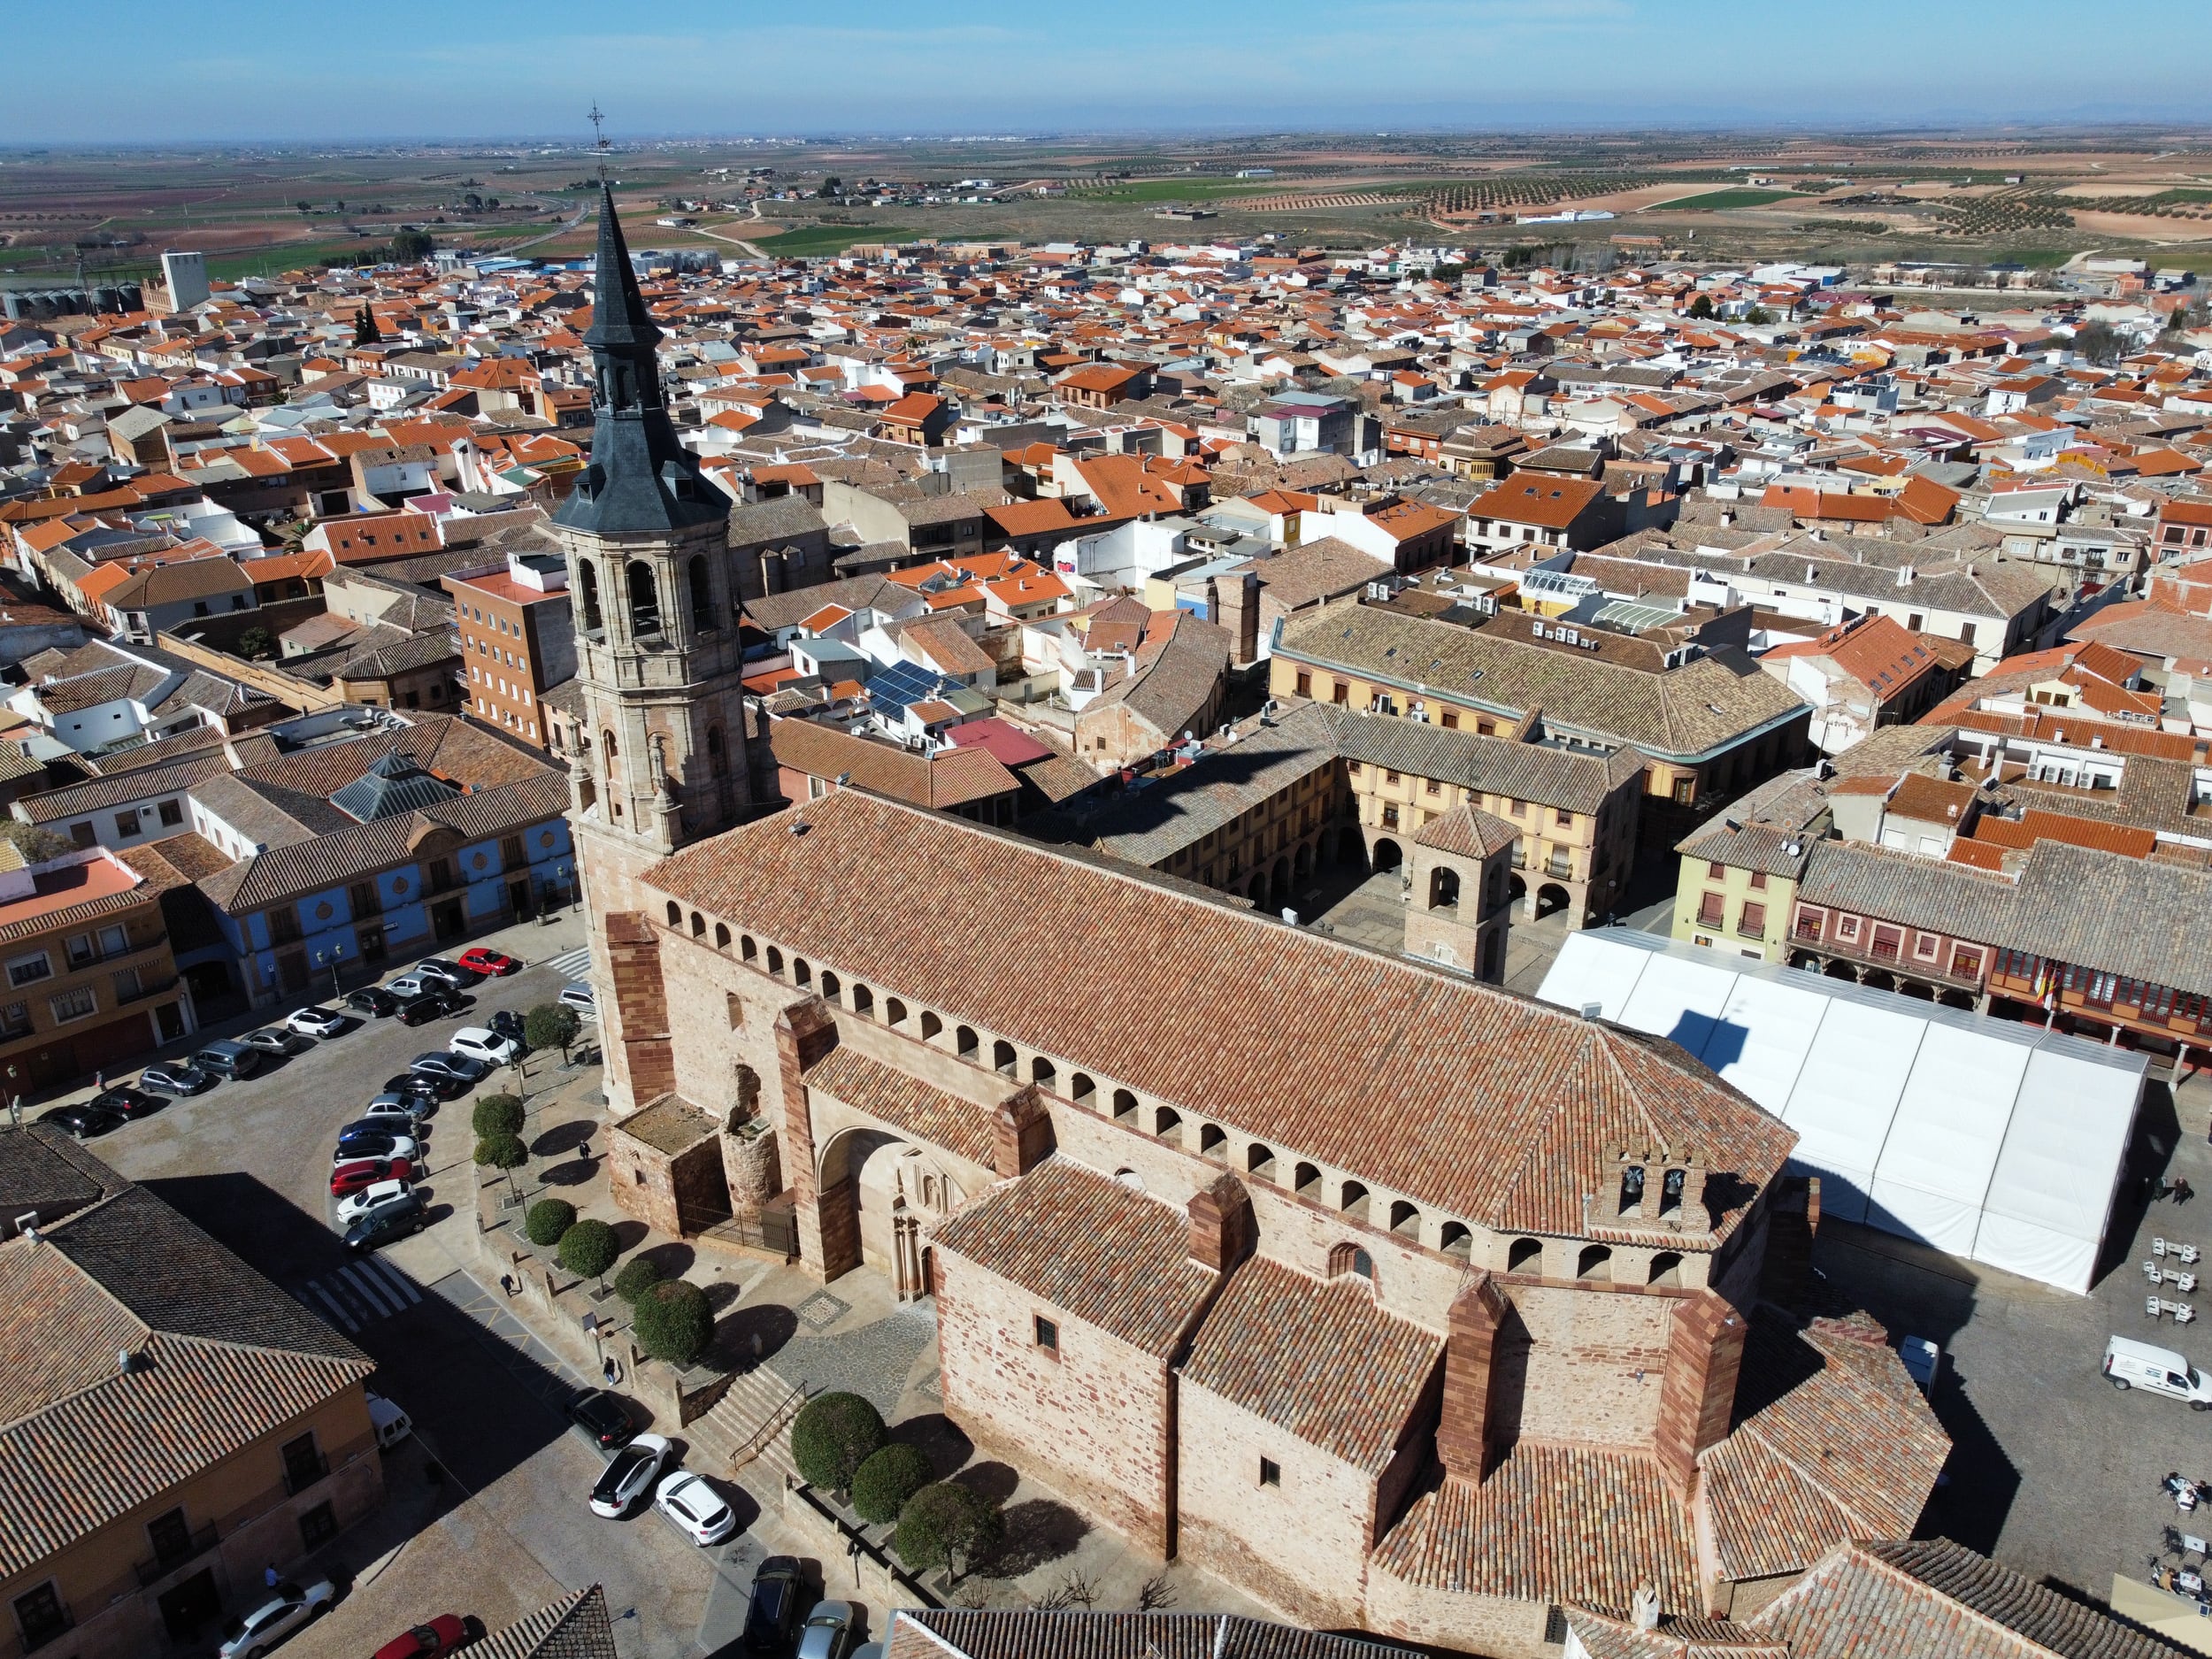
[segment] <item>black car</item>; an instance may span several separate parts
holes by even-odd
[[[184,1061],[170,1061],[143,1067],[140,1081],[142,1087],[172,1095],[193,1095],[215,1087],[216,1079],[207,1072]]]
[[[344,999],[346,1005],[373,1018],[384,1018],[395,1012],[400,1005],[400,999],[379,986],[370,986],[358,988],[348,994]]]
[[[394,1076],[384,1082],[381,1092],[396,1094],[412,1092],[435,1102],[449,1101],[465,1091],[469,1085],[458,1079],[409,1071]]]
[[[427,1221],[426,1206],[417,1194],[409,1193],[375,1206],[361,1214],[347,1228],[342,1239],[348,1248],[358,1251],[371,1250],[419,1232]]]
[[[566,1409],[570,1421],[603,1449],[611,1450],[626,1445],[640,1432],[626,1406],[618,1396],[604,1390],[592,1390],[579,1396]]]
[[[506,1038],[523,1047],[527,1047],[524,1034],[524,1020],[521,1015],[511,1010],[500,1010],[494,1012],[487,1022],[488,1028],[496,1035]]]
[[[457,989],[472,987],[479,983],[485,976],[449,959],[434,957],[424,959],[415,964],[413,971],[419,978],[439,979]]]
[[[40,1121],[51,1124],[82,1141],[105,1134],[121,1126],[126,1120],[121,1114],[85,1102],[54,1106],[40,1115]]]
[[[113,1112],[127,1119],[135,1119],[157,1111],[168,1103],[163,1097],[125,1086],[116,1086],[96,1094],[88,1103],[92,1107]]]
[[[461,997],[453,990],[431,990],[401,1002],[396,1010],[396,1018],[401,1025],[412,1027],[460,1013],[465,1006]]]
[[[787,1556],[772,1556],[764,1560],[756,1573],[742,1640],[746,1652],[757,1654],[780,1654],[787,1652],[804,1591],[803,1570],[799,1560]]]
[[[461,1082],[464,1087],[472,1087],[488,1076],[492,1069],[488,1064],[471,1056],[446,1051],[430,1051],[418,1056],[411,1064],[411,1070],[419,1075],[449,1078]]]

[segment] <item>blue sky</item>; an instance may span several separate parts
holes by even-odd
[[[20,0],[6,8],[10,96],[0,106],[0,143],[529,136],[580,132],[595,97],[617,136],[864,133],[935,134],[1778,125],[1876,126],[2131,120],[2212,125],[2212,6],[2202,0],[2140,0],[2124,9],[2052,0],[1860,0],[1816,6],[1721,0],[1117,0],[1108,4],[880,4],[876,0],[384,0],[373,6],[234,0],[53,4]]]

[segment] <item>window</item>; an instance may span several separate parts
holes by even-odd
[[[309,1551],[318,1549],[334,1537],[337,1532],[334,1509],[331,1502],[326,1501],[303,1512],[299,1517],[299,1527],[303,1548]]]
[[[117,813],[115,819],[118,837],[127,838],[137,835],[141,829],[141,814],[136,809]]]
[[[1333,688],[1333,703],[1340,706],[1348,706],[1349,702],[1349,685],[1341,680],[1334,681]]]
[[[146,1531],[155,1560],[165,1563],[179,1560],[190,1553],[190,1530],[181,1508],[177,1508],[157,1517],[147,1523]]]
[[[1707,891],[1702,894],[1697,918],[1700,926],[1717,927],[1723,924],[1724,914],[1724,896],[1718,892]]]
[[[158,822],[165,826],[173,826],[181,823],[183,817],[181,802],[173,799],[160,803],[157,810]]]
[[[327,1464],[318,1450],[314,1436],[311,1432],[285,1443],[281,1448],[287,1492],[296,1494],[321,1479],[327,1471]]]
[[[1981,965],[1981,953],[1958,949],[1953,954],[1950,971],[1954,977],[1972,979],[1978,978]]]
[[[1752,872],[1748,880],[1748,885],[1751,889],[1756,891],[1764,890],[1767,885],[1767,877],[1764,872]]]
[[[88,849],[96,844],[96,835],[93,825],[88,821],[71,824],[69,833],[74,846],[80,849]]]
[[[27,1033],[32,1029],[28,1002],[16,1002],[0,1006],[0,1036],[13,1037]]]
[[[1281,1472],[1279,1465],[1271,1460],[1262,1456],[1259,1461],[1258,1484],[1263,1486],[1279,1486],[1281,1483]]]
[[[54,1585],[50,1581],[14,1600],[15,1614],[22,1633],[24,1649],[27,1652],[58,1638],[70,1629],[72,1622],[61,1602]]]
[[[1310,697],[1312,687],[1312,678],[1310,672],[1306,671],[1299,671],[1295,677],[1295,694],[1302,697]]]
[[[98,942],[102,955],[111,956],[125,953],[128,948],[127,933],[122,926],[111,926],[101,930],[98,935]]]
[[[1056,1358],[1059,1355],[1059,1334],[1056,1323],[1040,1315],[1033,1317],[1033,1337],[1035,1346]]]
[[[1572,826],[1574,820],[1574,814],[1570,810],[1563,809],[1555,809],[1555,823],[1557,826],[1563,827]]]
[[[92,934],[81,934],[69,937],[66,942],[66,951],[70,967],[76,968],[88,964],[96,959],[96,953]]]
[[[50,999],[50,1008],[56,1025],[63,1024],[90,1016],[97,1010],[97,999],[95,992],[89,987],[80,987],[62,993]]]
[[[51,977],[50,959],[46,952],[41,951],[12,959],[7,965],[9,982],[12,987],[19,987]]]
[[[1742,909],[1737,930],[1741,937],[1752,939],[1763,939],[1764,935],[1765,907],[1763,903],[1746,902]]]
[[[1447,729],[1458,729],[1460,722],[1457,711],[1447,709],[1440,715],[1440,725]]]
[[[1440,795],[1441,787],[1439,780],[1434,779],[1425,780],[1425,791],[1426,795]]]

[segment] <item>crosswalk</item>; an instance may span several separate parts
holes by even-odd
[[[548,959],[542,965],[548,967],[566,980],[573,980],[583,977],[590,964],[590,949],[587,944]]]
[[[390,1262],[371,1255],[329,1273],[307,1281],[304,1288],[310,1306],[330,1317],[349,1333],[357,1333],[364,1325],[398,1313],[422,1302],[421,1291],[408,1275]]]

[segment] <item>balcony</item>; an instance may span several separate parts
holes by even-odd
[[[149,1587],[214,1547],[219,1538],[217,1526],[211,1523],[190,1532],[181,1547],[136,1565],[135,1573],[141,1587]]]
[[[326,1456],[319,1452],[311,1456],[288,1456],[283,1486],[288,1495],[296,1496],[327,1476],[329,1471],[329,1463]]]

